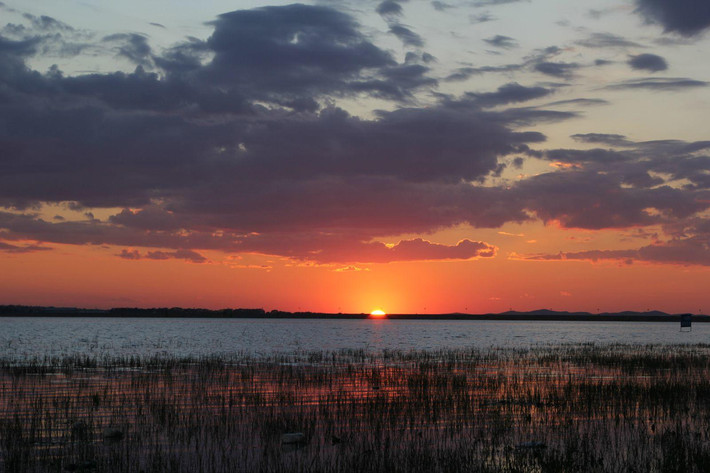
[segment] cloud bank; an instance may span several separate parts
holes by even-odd
[[[0,38],[0,201],[0,251],[21,252],[47,248],[40,243],[111,245],[123,247],[120,258],[206,262],[204,251],[265,254],[321,263],[378,263],[419,260],[463,260],[495,257],[495,245],[469,238],[450,246],[421,239],[404,239],[391,246],[381,243],[402,234],[427,234],[457,225],[494,229],[507,223],[539,220],[569,228],[598,229],[671,224],[700,218],[710,206],[707,144],[702,142],[634,142],[620,135],[589,132],[575,135],[576,141],[602,147],[593,149],[545,149],[546,136],[535,129],[539,124],[576,118],[580,113],[549,108],[607,103],[600,99],[572,98],[542,106],[534,102],[552,97],[565,84],[522,84],[510,81],[492,90],[470,90],[457,96],[436,93],[438,83],[422,38],[398,21],[403,12],[399,3],[384,1],[376,9],[409,52],[402,62],[391,52],[378,46],[351,15],[327,6],[294,5],[234,11],[215,18],[207,39],[191,38],[158,52],[145,35],[120,33],[103,37],[103,44],[113,55],[133,64],[135,70],[65,75],[57,66],[43,73],[29,66],[48,43],[81,45],[73,29],[49,18],[34,19],[32,29],[6,30]],[[569,81],[586,66],[552,59],[560,50],[552,46],[515,65],[460,69],[462,77],[491,72],[527,70]],[[652,77],[611,84],[610,89],[676,92],[708,85],[704,82],[685,78]],[[106,219],[49,220],[37,211],[46,203],[69,206],[74,210],[117,209]],[[510,166],[519,168],[527,159],[559,164],[555,169],[516,181],[497,182]],[[337,106],[337,98],[384,102],[389,105],[366,119]],[[631,68],[653,72],[663,70],[663,57],[643,53],[628,60]],[[699,223],[694,237],[678,236],[703,262],[703,248],[691,243],[708,235]],[[488,39],[491,46],[506,49],[516,45],[511,38],[499,35]],[[502,5],[510,1],[486,1],[478,6]],[[605,38],[621,45],[620,38]]]

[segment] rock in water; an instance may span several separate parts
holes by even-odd
[[[543,442],[535,441],[529,441],[531,442],[526,442],[516,445],[515,449],[522,450],[537,450],[544,449],[548,446]]]
[[[301,444],[306,442],[306,438],[304,433],[299,432],[294,432],[290,433],[286,433],[282,434],[281,439],[281,444]]]
[[[124,432],[119,429],[113,428],[106,428],[103,432],[103,439],[108,442],[116,442],[121,441],[124,437]]]

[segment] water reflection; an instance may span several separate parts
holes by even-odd
[[[171,354],[179,356],[220,355],[238,352],[258,353],[291,352],[295,350],[384,349],[432,349],[504,346],[509,347],[528,347],[540,344],[577,343],[651,343],[658,344],[703,343],[710,339],[710,324],[694,324],[693,332],[680,333],[676,323],[630,322],[614,322],[428,321],[398,320],[285,320],[243,319],[221,320],[199,319],[118,319],[54,318],[0,318],[0,345],[3,355],[23,359],[28,356],[61,355],[80,353],[97,355],[106,354],[118,356]]]

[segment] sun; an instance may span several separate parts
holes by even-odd
[[[370,314],[371,317],[376,318],[381,318],[386,317],[387,314],[384,311],[380,309],[375,309],[377,310],[373,310]]]

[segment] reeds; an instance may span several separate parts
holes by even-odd
[[[197,358],[153,357],[74,357],[0,361],[0,464],[5,472],[352,472],[525,472],[710,471],[710,346],[587,345],[538,346],[530,349],[450,350],[414,352],[387,351],[372,353],[361,350]],[[284,433],[303,433],[303,441],[284,442]]]

